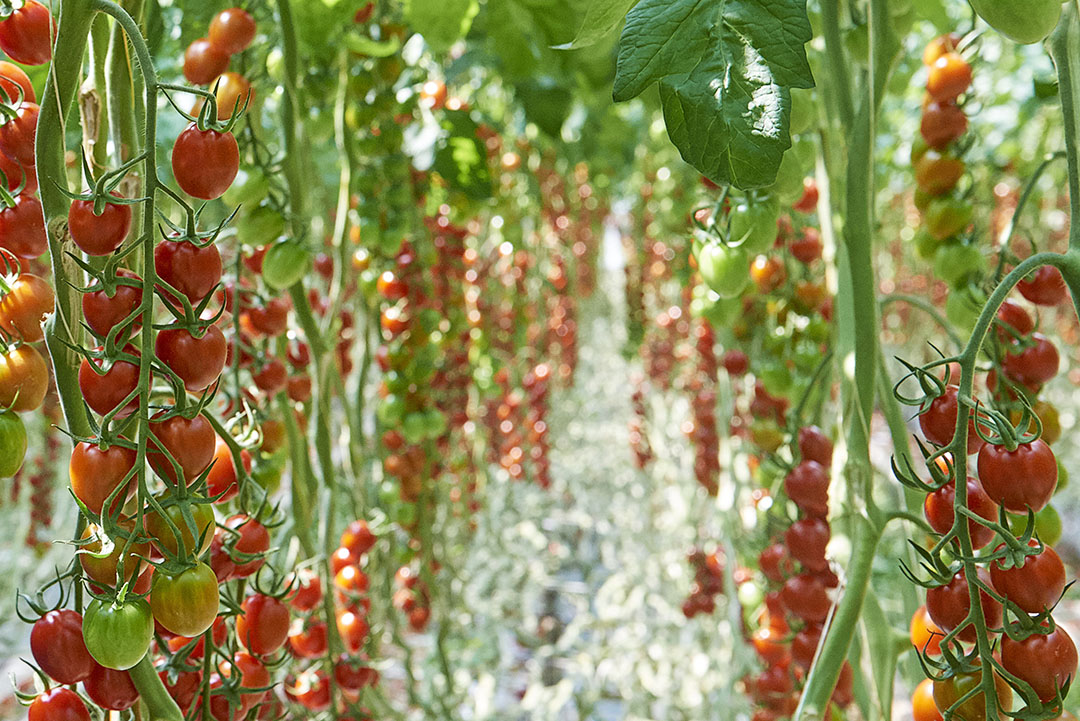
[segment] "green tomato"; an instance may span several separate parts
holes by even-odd
[[[942,246],[942,242],[938,240],[931,235],[924,229],[920,229],[916,234],[913,240],[916,254],[921,259],[927,261],[933,261],[938,250]]]
[[[973,207],[970,202],[954,197],[943,196],[934,198],[930,201],[924,214],[925,227],[932,236],[939,240],[944,240],[965,230],[971,222],[973,215]]]
[[[784,153],[779,167],[776,180],[769,190],[770,194],[776,196],[781,203],[787,205],[797,201],[803,192],[803,182],[805,173],[797,153],[792,149]],[[775,240],[775,233],[772,239]]]
[[[241,242],[253,246],[261,246],[276,241],[283,233],[285,229],[285,218],[279,212],[268,206],[261,205],[242,215],[237,224],[238,237]]]
[[[1069,484],[1069,472],[1067,467],[1062,463],[1060,458],[1057,458],[1058,480],[1055,490],[1055,494],[1065,489]]]
[[[26,428],[18,414],[12,411],[2,411],[0,415],[0,477],[13,477],[22,465],[26,454],[28,444]]]
[[[445,414],[437,409],[431,409],[424,412],[425,434],[428,439],[436,439],[445,433],[448,427],[448,423]]]
[[[407,443],[414,445],[420,443],[425,439],[427,426],[423,412],[414,412],[406,415],[401,426],[401,431]]]
[[[760,371],[759,375],[766,389],[770,394],[775,396],[786,397],[792,388],[794,379],[791,372],[784,363],[777,363],[773,364],[769,364]]]
[[[268,493],[272,495],[279,490],[284,468],[284,455],[276,456],[271,460],[256,462],[251,471],[251,478]]]
[[[223,195],[224,202],[230,206],[255,206],[262,202],[267,196],[269,191],[269,180],[260,168],[253,168],[249,170],[240,169],[233,183]]]
[[[395,427],[401,424],[405,414],[405,402],[403,398],[394,394],[390,394],[381,400],[376,410],[376,414],[378,419],[383,426]]]
[[[811,340],[817,343],[822,343],[828,340],[831,336],[831,331],[829,323],[820,317],[811,319],[806,328],[806,334]]]
[[[774,244],[778,233],[777,222],[780,214],[778,201],[771,197],[762,201],[758,201],[751,205],[741,204],[732,209],[729,219],[729,238],[732,244],[739,245],[745,250],[747,254],[753,256],[768,251]]]
[[[1035,531],[1042,542],[1052,546],[1057,544],[1061,537],[1063,528],[1060,513],[1051,505],[1047,505],[1035,515]],[[1019,534],[1027,528],[1027,515],[1009,513],[1010,526],[1014,533]]]
[[[83,635],[86,648],[99,664],[113,670],[125,670],[133,667],[145,656],[153,639],[154,625],[150,605],[144,598],[134,598],[121,604],[103,602],[95,599],[88,605],[83,617]]]
[[[949,244],[938,249],[935,256],[934,267],[934,273],[954,289],[963,288],[972,280],[985,272],[987,268],[985,257],[979,249],[973,245]]]
[[[971,6],[979,16],[993,28],[1013,41],[1023,44],[1031,44],[1039,42],[1046,38],[1058,24],[1062,8],[1061,0],[970,0]]]
[[[301,280],[307,274],[311,264],[311,255],[307,248],[300,242],[293,240],[286,240],[272,244],[264,256],[262,270],[262,278],[271,289],[278,290],[285,290]]]
[[[200,563],[176,575],[168,575],[159,569],[154,576],[150,599],[150,606],[154,619],[165,629],[180,636],[193,637],[203,633],[212,625],[217,616],[219,607],[218,582],[212,569],[205,563]]]
[[[705,285],[722,298],[733,298],[739,296],[749,283],[749,258],[743,247],[726,246],[720,243],[709,243],[701,247],[697,255],[698,267]]]
[[[804,133],[814,126],[816,119],[816,111],[813,93],[808,89],[795,88],[790,91],[791,102],[790,123],[790,134],[795,135]]]
[[[752,442],[766,452],[769,453],[775,452],[783,443],[784,439],[784,435],[775,421],[769,420],[764,421],[752,421],[750,428],[751,438]]]
[[[951,291],[947,297],[945,309],[947,320],[963,335],[969,335],[976,323],[986,299],[985,294],[981,291],[969,287],[964,289]]]

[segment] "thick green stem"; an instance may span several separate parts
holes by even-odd
[[[147,713],[142,721],[183,721],[183,714],[164,686],[154,667],[151,654],[147,653],[139,663],[128,671],[132,682],[138,691],[140,700],[145,705]],[[206,653],[208,659],[212,654]]]
[[[1080,218],[1080,157],[1077,152],[1080,147],[1080,107],[1076,106],[1080,94],[1080,13],[1075,0],[1066,5],[1062,19],[1050,39],[1050,49],[1058,72],[1059,92],[1063,113],[1064,133],[1068,157],[1070,208],[1070,216],[1073,222],[1070,228],[1069,248],[1080,249],[1080,226],[1075,221]]]

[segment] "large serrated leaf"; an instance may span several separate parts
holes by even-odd
[[[667,76],[686,73],[693,69],[706,49],[710,31],[717,17],[717,0],[644,0],[629,12],[620,40],[613,94],[616,101],[628,100],[638,95],[655,82]]]
[[[583,23],[574,40],[570,43],[559,47],[559,49],[571,49],[588,47],[597,43],[615,29],[633,6],[637,4],[640,0],[592,0],[587,9]]]
[[[429,46],[437,53],[442,53],[449,49],[451,45],[467,33],[479,9],[478,0],[407,0],[405,4],[405,16],[412,28],[422,35]]]
[[[769,186],[774,182],[783,154],[791,145],[788,129],[790,110],[790,91],[778,83],[763,56],[731,28],[727,26],[718,39],[721,46],[731,54],[710,53],[687,75],[665,78],[659,86],[668,134],[684,159],[716,183],[733,185],[744,189]]]

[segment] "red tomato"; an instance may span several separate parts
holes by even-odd
[[[330,572],[336,575],[341,569],[350,565],[359,565],[359,557],[355,556],[348,548],[340,547],[335,550],[330,559]]]
[[[206,389],[218,379],[224,367],[227,353],[227,344],[221,330],[215,326],[209,326],[201,338],[194,337],[183,327],[170,327],[160,331],[155,342],[155,351],[158,358],[182,379],[187,389],[191,391],[200,391]]]
[[[369,627],[362,615],[351,610],[346,610],[337,612],[337,628],[343,644],[350,653],[359,653],[368,635]]]
[[[810,177],[806,177],[803,182],[803,194],[792,206],[793,210],[803,213],[810,213],[816,210],[819,197],[819,192],[815,180]]]
[[[931,619],[925,605],[919,607],[912,618],[909,631],[912,644],[919,652],[934,655],[941,654],[940,643],[944,633]]]
[[[107,336],[110,330],[128,318],[139,308],[142,298],[142,291],[141,287],[117,283],[111,296],[103,289],[85,293],[82,298],[82,308],[86,322],[96,334],[103,338]],[[134,273],[125,269],[118,269],[117,277],[141,282],[141,278]],[[127,328],[130,333],[136,332],[141,325],[141,316],[135,318]]]
[[[1017,288],[1023,297],[1036,305],[1045,306],[1052,306],[1060,304],[1067,298],[1067,289],[1059,270],[1052,266],[1041,266],[1018,283]]]
[[[34,168],[36,163],[34,146],[39,113],[40,109],[36,103],[25,101],[18,105],[15,116],[6,119],[0,127],[0,151],[10,159],[25,168]]]
[[[202,675],[201,670],[176,673],[175,681],[170,684],[169,673],[163,669],[158,673],[167,691],[180,708],[180,710],[186,714],[195,700],[200,690]]]
[[[927,91],[934,100],[941,102],[953,100],[966,91],[972,80],[972,68],[958,53],[949,51],[942,54],[937,58],[930,67],[927,85]]]
[[[13,280],[8,281],[8,292],[0,296],[0,327],[13,336],[27,342],[36,342],[42,340],[44,336],[42,325],[46,317],[55,310],[55,295],[50,285],[40,277],[27,273],[22,273]]]
[[[312,381],[310,377],[305,375],[297,375],[288,378],[286,387],[287,395],[291,401],[302,404],[308,402],[312,396]]]
[[[952,440],[956,427],[958,407],[958,385],[948,385],[942,395],[935,398],[919,416],[920,427],[927,439],[940,446],[948,445]],[[974,425],[974,413],[969,413],[967,451],[969,455],[978,452],[984,443],[977,434]]]
[[[288,379],[287,372],[284,363],[276,358],[271,358],[258,372],[252,373],[252,380],[258,388],[268,395],[275,395],[286,387]]]
[[[257,655],[267,655],[273,653],[285,643],[289,630],[289,612],[287,606],[275,598],[261,594],[255,594],[247,597],[241,605],[241,614],[236,617],[236,628],[238,640],[251,653]]]
[[[941,629],[947,632],[957,628],[965,620],[970,609],[970,599],[966,577],[960,570],[947,585],[927,590],[926,605],[930,617]],[[1002,606],[984,591],[980,589],[980,601],[988,630],[1002,626]],[[974,643],[976,636],[975,625],[968,624],[957,636],[961,640]],[[984,569],[978,568],[978,576],[984,583],[989,584],[989,575]]]
[[[182,190],[190,196],[205,200],[212,200],[221,196],[231,185],[239,170],[239,149],[235,139],[231,133],[223,133],[211,129],[201,130],[194,124],[190,124],[178,137],[174,144],[172,152],[172,165],[174,177]]]
[[[369,584],[369,578],[355,565],[347,565],[342,568],[335,574],[334,583],[336,589],[343,598],[351,597],[362,594],[367,591]]]
[[[334,676],[339,686],[348,691],[358,691],[367,686],[373,686],[378,683],[379,675],[378,671],[361,663],[354,663],[347,655],[342,654],[335,663],[334,670]]]
[[[286,694],[310,711],[317,713],[326,710],[331,704],[329,680],[325,672],[320,669],[309,669],[300,673],[293,683],[286,683],[285,688]]]
[[[1049,702],[1056,697],[1059,687],[1075,677],[1078,664],[1078,656],[1075,644],[1063,628],[1057,626],[1054,631],[1046,635],[1036,634],[1020,642],[1007,636],[1002,639],[1001,660],[1004,669],[1030,684],[1042,701]]]
[[[968,127],[968,120],[963,110],[952,102],[932,102],[924,109],[920,125],[920,132],[923,139],[929,147],[938,150],[942,150],[965,133]],[[920,159],[920,164],[926,161],[927,155]]]
[[[185,51],[183,61],[183,74],[188,81],[196,85],[207,85],[227,70],[230,58],[228,53],[217,47],[207,38],[199,38],[191,43]]]
[[[228,677],[234,672],[240,672],[240,689],[264,689],[272,685],[272,681],[269,671],[259,659],[245,652],[239,652],[234,657],[231,665],[223,662],[220,667],[220,671],[223,676]],[[241,694],[242,714],[261,703],[267,694],[268,690],[262,690],[249,693]]]
[[[1013,451],[1008,451],[1005,447],[987,444],[979,451],[978,462],[979,477],[985,491],[990,498],[1010,511],[1017,513],[1026,513],[1029,506],[1036,513],[1046,506],[1056,489],[1058,475],[1056,458],[1049,446],[1040,438],[1030,443],[1021,444]]]
[[[211,242],[201,246],[188,241],[179,241],[170,239],[160,243],[155,247],[154,256],[155,269],[159,278],[174,288],[187,298],[193,306],[203,300],[220,282],[223,268],[220,253],[215,243]],[[172,292],[166,291],[166,296],[173,297]]]
[[[51,610],[34,623],[30,636],[30,648],[35,662],[48,676],[58,683],[67,685],[77,683],[88,677],[96,664],[86,648],[82,633],[82,616],[73,610]]]
[[[84,688],[87,694],[94,703],[103,708],[114,711],[121,711],[131,708],[138,701],[139,695],[127,671],[119,671],[96,665],[92,673],[84,682]]]
[[[72,453],[69,466],[69,474],[72,490],[77,498],[93,513],[100,514],[108,496],[123,483],[125,478],[134,468],[137,455],[134,450],[117,445],[109,446],[107,450],[101,451],[97,445],[81,441],[75,447]],[[109,509],[112,513],[121,506],[132,489],[132,484],[130,479],[127,483],[127,491],[119,491]]]
[[[293,573],[290,579],[291,590],[288,599],[291,606],[298,611],[311,611],[321,602],[323,595],[321,581],[317,573],[310,569],[299,569]]]
[[[244,311],[253,330],[268,337],[277,337],[286,331],[288,326],[288,315],[291,305],[286,297],[276,297],[268,300],[262,305],[253,306]]]
[[[23,184],[21,192],[31,196],[38,188],[38,182],[36,174],[36,170],[33,166],[25,167],[0,152],[0,168],[6,180],[6,188],[14,194]],[[0,86],[2,86],[2,77],[0,77]]]
[[[52,46],[56,33],[56,24],[48,8],[37,0],[26,0],[20,8],[15,10],[0,23],[0,49],[14,61],[26,65],[41,65],[49,62],[52,56]]]
[[[1034,322],[1030,315],[1019,305],[1011,301],[1004,301],[997,314],[997,322],[1005,327],[999,329],[999,337],[1002,342],[1009,343],[1019,337],[1027,336],[1034,328]]]
[[[20,258],[26,260],[36,259],[48,250],[48,241],[45,229],[43,211],[40,201],[24,192],[16,197],[14,206],[0,209],[0,247],[7,249]]]
[[[990,576],[994,589],[1027,613],[1038,614],[1055,605],[1061,597],[1066,583],[1066,572],[1063,562],[1051,546],[1045,545],[1041,554],[1026,556],[1021,566],[1005,568],[1002,559],[995,560],[990,567]],[[1037,548],[1036,540],[1030,540],[1029,545]],[[1005,547],[1003,543],[995,550],[1000,551]]]
[[[84,358],[81,362],[78,376],[80,390],[87,405],[96,413],[103,416],[115,410],[115,418],[125,418],[139,409],[139,395],[133,395],[126,405],[120,406],[138,388],[140,369],[138,364],[119,358],[113,361],[103,375],[99,372],[106,367],[106,360]],[[136,354],[134,347],[128,346],[122,351],[126,354]],[[99,346],[95,351],[105,350]]]
[[[785,635],[766,626],[757,630],[751,637],[751,642],[755,650],[764,663],[768,665],[779,665],[786,666],[791,659]]]
[[[953,526],[954,514],[955,482],[951,479],[946,485],[934,492],[927,495],[924,501],[924,513],[932,528],[937,532],[943,534],[948,532]],[[992,523],[998,521],[998,506],[986,493],[977,479],[969,476],[966,483],[968,508]],[[978,549],[989,543],[995,536],[994,531],[969,518],[968,526],[973,548]]]
[[[36,102],[35,90],[28,76],[18,65],[5,61],[0,61],[0,88],[11,105],[23,99],[29,102]]]
[[[808,669],[812,663],[821,639],[822,625],[814,623],[808,623],[792,638],[790,651],[792,661],[801,668]]]
[[[131,205],[106,203],[100,215],[95,214],[93,201],[86,200],[74,200],[70,206],[68,216],[68,227],[72,241],[85,253],[92,256],[106,256],[117,250],[126,238],[130,230],[132,219]],[[113,192],[112,197],[123,198],[119,193]]]
[[[209,42],[222,53],[231,55],[241,52],[249,47],[256,35],[256,24],[254,19],[248,12],[238,7],[234,7],[222,11],[215,15],[210,24],[208,34]]]
[[[815,460],[805,460],[787,474],[784,481],[785,494],[797,505],[802,512],[812,517],[824,518],[828,512],[828,501],[829,477],[825,467]],[[831,443],[828,454],[831,456]]]
[[[306,624],[296,624],[289,634],[289,644],[293,654],[301,658],[320,658],[326,654],[328,647],[328,625],[322,621],[311,621]]]
[[[1040,333],[1033,333],[1030,338],[1031,345],[1021,349],[1012,348],[1020,352],[1007,352],[1003,362],[1003,367],[1007,375],[1014,380],[1024,385],[1036,387],[1049,380],[1057,374],[1060,363],[1059,354],[1055,346],[1047,337]]]
[[[364,555],[374,546],[378,539],[371,531],[366,521],[358,518],[350,523],[342,534],[340,540],[340,546],[348,548],[351,553],[358,558]]]
[[[239,493],[239,488],[236,470],[231,452],[228,445],[221,438],[217,438],[213,458],[213,464],[207,476],[207,494],[212,497],[225,493],[214,503],[226,503]],[[241,459],[246,471],[250,472],[252,465],[252,458],[248,450],[241,450]]]
[[[785,542],[792,556],[810,571],[822,571],[828,568],[828,562],[825,557],[826,547],[831,536],[829,524],[821,518],[803,518],[793,523],[787,530],[785,534]]]
[[[259,554],[264,554],[270,548],[270,541],[269,534],[264,526],[259,521],[244,514],[238,514],[229,518],[224,524],[226,528],[234,530],[239,534],[232,546],[234,554],[260,555],[261,556],[250,560],[238,558],[236,567],[233,573],[233,577],[246,577],[256,572],[266,560]]]
[[[781,593],[781,597],[786,608],[795,616],[805,621],[821,623],[825,620],[832,606],[832,602],[828,595],[827,586],[822,577],[817,574],[806,572],[788,578],[784,583]]]
[[[57,687],[43,693],[33,700],[28,710],[28,721],[90,721],[90,714],[81,698],[72,690],[62,687]]]
[[[408,286],[406,282],[395,275],[393,271],[384,271],[378,278],[376,286],[378,294],[387,300],[391,301],[395,301],[408,296]]]
[[[815,229],[811,227],[805,227],[797,238],[792,239],[789,243],[789,249],[794,257],[804,264],[808,265],[822,257],[823,246],[820,237],[820,233]]]
[[[161,411],[152,417],[149,425],[151,434],[147,452],[147,459],[155,472],[172,485],[177,485],[177,465],[188,485],[197,478],[213,461],[215,450],[216,435],[209,421],[200,414],[189,420],[179,415],[163,419],[165,411]]]

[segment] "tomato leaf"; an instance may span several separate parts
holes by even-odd
[[[405,4],[405,16],[412,28],[422,35],[427,43],[435,53],[443,53],[468,32],[479,9],[478,0],[407,0]]]
[[[813,37],[804,0],[771,0],[767,4],[754,0],[642,0],[628,15],[620,41],[614,89],[615,101],[629,100],[659,80],[661,100],[670,137],[686,161],[715,182],[745,188],[765,187],[774,181],[784,152],[790,147],[790,89],[814,87],[804,44]]]
[[[584,20],[574,40],[567,44],[555,46],[559,49],[574,49],[592,46],[601,40],[615,29],[633,6],[637,4],[640,0],[592,0],[586,11]]]
[[[492,196],[492,180],[488,169],[486,151],[477,136],[475,123],[465,111],[446,111],[444,125],[449,132],[438,144],[432,169],[440,175],[453,188],[460,191],[473,200],[483,200]]]

